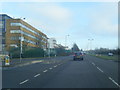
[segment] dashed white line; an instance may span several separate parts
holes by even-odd
[[[92,62],[92,63],[95,67],[95,63]]]
[[[49,70],[46,70],[42,72],[47,72]]]
[[[120,85],[116,82],[110,77],[109,78],[110,80],[120,88]]]
[[[98,66],[97,69],[103,73],[103,72]]]
[[[48,68],[51,70],[53,68]]]
[[[19,84],[24,84],[26,82],[30,80],[28,79],[26,80],[25,80]]]
[[[56,67],[57,67],[57,65],[53,66]]]
[[[41,74],[38,74],[33,77],[37,77]]]

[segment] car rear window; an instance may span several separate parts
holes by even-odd
[[[75,55],[82,55],[82,53],[75,53]]]

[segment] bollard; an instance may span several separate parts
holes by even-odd
[[[5,66],[11,65],[10,64],[10,59],[8,55],[6,56],[5,57]]]

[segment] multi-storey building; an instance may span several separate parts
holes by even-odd
[[[6,25],[5,29],[6,28],[5,40],[6,44],[5,42],[6,46],[6,50],[9,51],[11,47],[15,47],[15,48],[23,46],[21,47],[36,47],[46,49],[47,47],[47,36],[39,30],[38,30],[26,22],[21,19],[16,19],[10,18],[12,19],[6,19]]]
[[[0,14],[0,54],[6,54],[5,45],[6,45],[5,41],[6,43],[5,39],[6,29],[6,21],[7,19],[11,19],[13,18],[5,14]]]
[[[57,43],[55,38],[49,38],[48,41],[49,45],[49,49],[50,47],[51,49],[55,48],[56,44]]]
[[[49,54],[53,54],[56,55],[55,46],[56,48],[57,42],[55,38],[49,38],[48,41],[48,52]]]

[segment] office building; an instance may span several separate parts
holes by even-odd
[[[5,41],[6,27],[6,21],[7,19],[11,19],[13,18],[5,14],[0,14],[0,54],[6,54],[7,53],[5,49],[6,41]]]
[[[5,36],[2,37],[5,37],[5,47],[8,52],[11,48],[15,47],[13,48],[24,47],[32,47],[43,48],[45,51],[47,47],[47,36],[39,30],[35,28],[26,22],[21,19],[17,19],[9,18],[10,19],[6,19],[5,25],[6,23],[5,29],[6,31]]]

